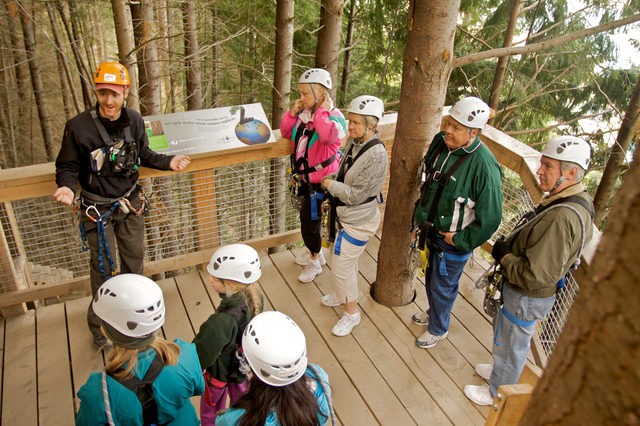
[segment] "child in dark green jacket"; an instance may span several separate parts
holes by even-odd
[[[205,381],[205,393],[201,399],[200,410],[202,425],[214,425],[217,411],[226,408],[227,394],[232,405],[248,388],[247,378],[239,369],[239,364],[242,334],[249,321],[263,310],[263,299],[255,284],[261,275],[261,267],[258,254],[252,247],[242,244],[232,244],[219,248],[213,255],[207,268],[209,279],[214,289],[220,293],[222,300],[215,313],[203,323],[194,339]]]

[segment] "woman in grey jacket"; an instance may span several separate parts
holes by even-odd
[[[337,200],[336,207],[338,229],[332,259],[332,271],[334,275],[335,291],[322,297],[322,304],[332,307],[345,304],[345,313],[332,329],[332,333],[337,336],[347,336],[360,321],[360,313],[357,307],[358,291],[357,283],[358,259],[363,252],[367,242],[377,231],[380,221],[380,213],[376,197],[380,192],[386,179],[387,161],[387,150],[380,140],[377,125],[383,115],[384,107],[382,100],[373,96],[363,95],[354,99],[348,107],[349,119],[348,129],[349,135],[338,172],[322,179],[322,186]]]

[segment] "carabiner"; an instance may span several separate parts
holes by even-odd
[[[85,211],[86,216],[91,220],[96,223],[99,219],[100,221],[100,214],[98,210],[95,205],[89,205]],[[89,212],[92,208],[94,212],[95,211],[97,217],[95,218],[91,216]]]

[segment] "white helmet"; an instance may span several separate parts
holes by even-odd
[[[550,140],[545,146],[542,152],[544,156],[562,161],[573,162],[577,164],[586,171],[589,167],[591,155],[591,147],[589,143],[575,136],[560,136]]]
[[[145,337],[155,332],[163,325],[165,318],[165,308],[162,291],[158,285],[150,279],[141,275],[133,274],[121,274],[109,279],[102,284],[96,293],[93,302],[93,309],[97,316],[120,333],[126,336],[137,338]]]
[[[375,117],[379,120],[383,117],[384,113],[384,105],[382,101],[378,98],[374,96],[368,95],[362,95],[353,99],[349,105],[347,111],[350,113],[355,113],[361,115],[371,116]]]
[[[295,322],[283,313],[275,311],[266,311],[254,317],[246,327],[242,339],[242,346],[244,355],[252,370],[262,382],[278,387],[290,384],[298,380],[305,372],[307,365],[306,341],[303,332]]]
[[[302,73],[299,80],[299,83],[309,83],[307,84],[315,83],[319,84],[323,86],[328,89],[332,89],[332,82],[330,73],[324,69],[318,68],[311,68]]]
[[[258,254],[254,248],[244,244],[231,244],[218,248],[213,254],[207,267],[209,274],[220,279],[230,279],[245,284],[251,284],[257,281],[261,276],[261,265]]]
[[[476,97],[466,97],[455,103],[449,110],[449,115],[457,121],[467,127],[481,129],[485,126],[490,116],[490,107],[483,101]]]

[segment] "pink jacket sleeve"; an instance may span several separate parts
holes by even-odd
[[[315,111],[313,118],[314,127],[318,135],[318,142],[329,145],[335,144],[339,145],[341,141],[337,127],[337,123],[329,119],[330,113],[327,109],[320,107]]]
[[[294,127],[296,123],[296,117],[293,117],[290,113],[290,111],[285,111],[282,117],[280,128],[281,134],[282,137],[290,139],[292,135]]]

